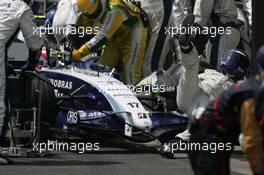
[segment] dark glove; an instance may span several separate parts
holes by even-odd
[[[180,46],[187,47],[191,45],[191,34],[187,32],[188,33],[180,34],[178,38]],[[193,14],[190,14],[188,15],[184,18],[182,24],[180,25],[184,28],[188,28],[192,26],[194,22],[195,17],[194,16]]]
[[[21,74],[24,74],[26,70],[27,71],[31,71],[35,70],[35,68],[37,64],[41,54],[42,49],[41,51],[42,46],[39,50],[35,51],[33,51],[29,50],[29,56],[28,60],[26,64],[22,66],[21,70]]]
[[[108,66],[100,64],[95,63],[91,63],[90,66],[91,69],[95,71],[99,71],[100,73],[100,71],[105,72],[111,72],[111,70]]]
[[[192,41],[197,50],[199,55],[202,55],[205,49],[206,43],[208,42],[209,36],[210,35],[205,35],[201,33],[198,33],[192,36]],[[203,31],[203,29],[199,24],[195,23],[194,22],[193,27],[197,28],[198,31]]]
[[[21,74],[24,74],[26,70],[27,71],[34,71],[35,69],[35,65],[32,64],[28,62],[27,64],[26,62],[26,64],[22,66],[21,70]]]
[[[7,64],[7,77],[11,75],[17,76],[16,75],[16,73],[12,64]]]

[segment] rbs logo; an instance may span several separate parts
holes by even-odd
[[[67,115],[67,122],[70,124],[77,124],[78,120],[78,113],[77,112],[69,111]]]

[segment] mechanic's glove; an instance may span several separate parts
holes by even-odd
[[[190,33],[187,32],[183,34],[180,34],[178,40],[180,45],[183,50],[188,50],[185,52],[190,52],[192,50],[192,46],[191,37],[192,37]],[[192,26],[194,22],[194,18],[195,18],[193,14],[190,14],[186,16],[183,20],[181,25],[183,26],[181,27],[188,28],[192,27]]]
[[[196,33],[198,34],[194,34],[192,37],[192,41],[197,50],[199,55],[202,55],[205,49],[205,47],[207,43],[210,36],[208,35],[206,35],[202,33]],[[196,23],[194,23],[193,26],[195,28],[199,31],[203,31],[203,27]]]
[[[73,60],[81,60],[79,59],[89,54],[90,52],[90,48],[85,44],[81,46],[77,51],[75,48],[72,52],[72,56],[71,54]]]
[[[13,65],[9,64],[7,64],[7,77],[11,75],[17,76],[16,75],[16,73],[14,69]]]
[[[100,71],[111,72],[111,70],[108,66],[100,64],[95,63],[91,63],[90,66],[91,69],[96,71]]]
[[[22,66],[21,70],[21,74],[24,74],[26,70],[27,71],[34,71],[37,64],[41,55],[42,51],[42,46],[37,50],[35,51],[29,50],[29,57],[26,64],[23,66]]]

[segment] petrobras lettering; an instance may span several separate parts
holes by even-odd
[[[73,86],[73,82],[72,81],[68,81],[55,79],[49,78],[50,81],[52,85],[58,88],[66,89],[71,90]]]

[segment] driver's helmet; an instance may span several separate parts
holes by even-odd
[[[238,50],[229,50],[221,57],[220,62],[220,69],[224,74],[228,76],[232,79],[238,81],[236,80],[240,80],[244,78],[247,72],[247,70],[250,64],[250,62],[249,58],[245,52]]]
[[[77,7],[79,11],[83,13],[92,18],[97,19],[101,17],[105,13],[106,5],[106,1],[104,0],[77,0]]]
[[[53,8],[49,10],[46,15],[45,26],[47,30],[46,31],[46,36],[48,40],[49,41],[53,43],[56,43],[57,42],[55,37],[54,34],[52,27],[53,20],[56,13],[56,9],[54,8]],[[50,30],[49,32],[47,31]]]

